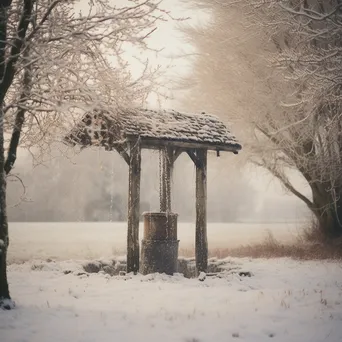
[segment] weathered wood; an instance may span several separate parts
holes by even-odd
[[[178,250],[179,240],[177,240],[177,214],[171,213],[149,212],[144,214],[144,239],[142,240],[140,273],[145,274],[158,272],[172,275],[177,272],[178,264]]]
[[[173,159],[173,149],[169,147],[160,150],[161,156],[161,182],[160,187],[161,185],[160,198],[160,212],[171,212],[171,181],[172,177]]]
[[[160,149],[161,146],[167,146],[175,148],[190,149],[204,149],[216,151],[224,151],[231,152],[238,155],[238,151],[241,150],[241,146],[238,144],[230,146],[225,145],[205,143],[199,142],[185,142],[177,140],[165,140],[159,139],[153,138],[155,139],[143,137],[141,140],[141,147],[148,149]],[[131,137],[128,136],[127,139],[129,140],[134,138],[133,136]]]
[[[198,159],[200,163],[196,167],[196,231],[195,246],[196,268],[198,274],[201,272],[206,272],[208,264],[208,253],[207,230],[207,150],[197,150],[196,153]]]
[[[178,271],[178,256],[179,240],[147,240],[143,239],[142,242],[142,251],[141,255],[142,261],[140,271],[143,274],[148,274],[157,272],[172,275]]]
[[[187,153],[194,163],[196,167],[200,167],[201,166],[201,162],[194,151],[189,149],[186,151]]]
[[[176,147],[175,149],[174,147],[173,160],[172,159],[173,165],[178,158],[184,151],[183,149],[179,148]]]
[[[128,211],[128,220],[127,243],[127,272],[132,272],[137,273],[139,269],[139,226],[140,204],[140,189],[141,167],[141,150],[140,141],[136,140],[135,142],[131,142],[130,147],[129,177]]]
[[[144,219],[144,234],[143,236],[145,240],[177,240],[177,219],[178,215],[174,213],[147,212],[143,213]]]
[[[130,164],[130,157],[129,155],[123,147],[119,145],[114,145],[114,147],[121,156],[126,162],[129,166]]]

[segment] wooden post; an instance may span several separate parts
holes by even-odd
[[[199,149],[195,152],[198,159],[198,163],[196,165],[196,236],[195,245],[196,267],[197,273],[203,272],[207,272],[208,260],[208,253],[207,230],[207,150],[203,149]]]
[[[161,163],[160,168],[161,166],[160,174],[161,172],[160,206],[160,212],[171,212],[171,181],[172,177],[173,159],[173,152],[172,148],[166,147],[160,150],[161,156]]]
[[[130,153],[129,176],[128,210],[128,220],[127,243],[127,273],[132,272],[137,273],[139,270],[139,226],[140,204],[140,192],[141,158],[141,148],[139,140],[135,140],[130,143]]]

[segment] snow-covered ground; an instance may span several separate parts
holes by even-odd
[[[13,297],[18,305],[14,311],[0,311],[0,342],[110,342],[114,341],[127,342],[137,341],[160,342],[216,342],[239,341],[262,342],[272,340],[280,342],[342,342],[342,268],[340,264],[331,262],[300,262],[287,259],[267,260],[228,259],[227,267],[252,272],[252,277],[242,277],[231,271],[224,273],[221,278],[207,277],[203,282],[196,279],[186,279],[179,275],[171,277],[165,275],[131,276],[121,276],[111,277],[106,274],[77,274],[82,271],[81,264],[74,261],[42,262],[29,262],[20,265],[12,264],[9,268],[9,278]]]
[[[123,222],[87,223],[9,223],[10,237],[9,260],[10,263],[34,259],[45,259],[49,258],[61,260],[70,259],[91,259],[116,255],[124,255],[126,248],[126,240],[127,224]],[[234,223],[230,224],[222,223],[208,223],[208,242],[210,250],[236,247],[242,244],[252,244],[263,240],[267,235],[271,231],[275,238],[285,243],[293,241],[302,227],[301,223]],[[178,223],[178,237],[180,241],[180,251],[193,250],[195,239],[195,223]],[[140,228],[140,239],[144,236]]]
[[[12,296],[18,306],[12,311],[0,311],[0,342],[105,342],[109,341],[128,342],[138,341],[149,342],[212,342],[243,341],[258,342],[272,340],[280,342],[342,342],[342,264],[337,262],[303,262],[286,259],[263,260],[241,259],[225,259],[226,270],[218,277],[208,277],[203,281],[185,278],[181,275],[113,276],[103,273],[85,273],[83,267],[85,259],[112,258],[125,250],[126,233],[125,224],[104,223],[88,224],[13,224],[9,225],[11,235],[9,277]],[[297,225],[256,225],[240,224],[230,225],[208,224],[209,246],[213,248],[224,248],[261,241],[269,230],[282,242],[291,242],[297,231]],[[192,249],[194,240],[194,227],[190,224],[179,224],[179,235],[182,249]],[[251,277],[240,276],[239,271],[247,271],[252,273]],[[48,257],[55,261],[47,261]]]

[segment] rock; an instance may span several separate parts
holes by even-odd
[[[239,274],[238,272],[239,276],[244,277],[251,277],[252,276],[251,272],[239,272]]]
[[[199,282],[200,281],[204,281],[206,278],[206,273],[205,272],[201,272],[198,277]]]
[[[94,262],[89,262],[83,266],[84,271],[86,271],[88,273],[97,273],[101,270],[102,266],[100,262],[96,261],[92,261]]]

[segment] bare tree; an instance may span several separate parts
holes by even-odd
[[[334,239],[342,236],[342,167],[341,84],[342,69],[341,64],[342,4],[337,0],[290,0],[242,1],[192,0],[195,5],[211,10],[212,19],[207,27],[187,28],[185,32],[200,52],[194,63],[194,70],[191,76],[196,83],[192,93],[192,103],[196,103],[193,98],[198,93],[201,97],[197,103],[207,104],[212,111],[225,114],[236,124],[241,124],[250,153],[249,160],[268,170],[281,181],[285,188],[306,203],[309,208],[318,220],[320,231],[325,238]],[[310,188],[312,196],[306,196],[291,180],[292,171],[299,172]]]
[[[77,12],[78,1],[70,0],[0,0],[0,170],[4,170],[0,174],[0,307],[9,309],[13,306],[10,297],[6,275],[6,256],[9,243],[6,209],[6,177],[11,171],[16,159],[19,143],[24,147],[41,149],[44,153],[84,111],[102,109],[109,113],[113,113],[115,108],[143,102],[153,87],[153,80],[158,70],[152,70],[146,62],[141,75],[134,80],[124,59],[123,53],[128,44],[139,49],[147,49],[146,39],[156,28],[159,21],[167,19],[168,13],[159,8],[159,2],[153,0],[137,1],[130,1],[121,7],[116,6],[112,0],[92,0]]]

